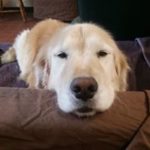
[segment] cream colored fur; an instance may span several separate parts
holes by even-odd
[[[39,23],[30,30],[25,30],[19,35],[17,37],[11,49],[2,56],[2,61],[3,63],[14,60],[15,53],[21,72],[20,77],[28,83],[29,87],[38,88],[42,88],[53,89],[56,91],[58,99],[57,98],[58,106],[65,112],[74,112],[79,115],[80,114],[75,111],[79,108],[85,107],[89,107],[93,109],[93,112],[84,115],[93,114],[98,111],[104,111],[108,109],[112,104],[114,100],[116,91],[125,91],[127,87],[127,75],[129,68],[125,55],[120,51],[110,34],[102,28],[96,25],[88,23],[78,24],[72,25],[66,24],[56,20],[48,19]],[[95,95],[93,99],[92,99],[86,103],[79,100],[74,97],[70,90],[70,85],[73,79],[79,77],[93,77],[98,84],[98,90]],[[99,51],[104,51],[107,55],[103,57],[98,55]],[[59,55],[62,52],[66,54],[68,58],[60,58]]]

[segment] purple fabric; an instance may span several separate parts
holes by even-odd
[[[0,87],[27,87],[27,86],[24,81],[18,80],[17,78],[19,74],[20,70],[19,72],[19,67],[17,63],[18,62],[12,62],[14,63],[5,64],[0,66]],[[9,47],[10,46],[12,45],[10,44],[4,43],[6,44],[0,44],[0,52],[1,54],[5,52]]]

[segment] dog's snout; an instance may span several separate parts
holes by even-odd
[[[71,90],[75,96],[75,97],[84,101],[86,101],[93,97],[95,94],[98,88],[98,85],[95,79],[91,77],[79,77],[81,78],[77,78],[72,81],[71,86]]]

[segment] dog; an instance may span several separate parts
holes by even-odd
[[[93,116],[97,112],[102,112],[110,108],[114,100],[117,91],[125,91],[127,88],[127,75],[130,68],[128,64],[126,56],[123,53],[118,47],[111,35],[106,30],[101,27],[91,23],[68,24],[54,19],[47,19],[36,24],[31,30],[27,29],[20,33],[16,38],[14,43],[7,52],[2,55],[1,60],[2,64],[17,60],[20,68],[20,79],[23,79],[28,84],[29,88],[43,88],[51,90],[52,89],[56,91],[57,97],[57,102],[58,106],[63,112],[76,114],[76,115],[81,117],[88,116]]]

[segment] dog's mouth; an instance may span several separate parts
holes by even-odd
[[[86,117],[93,116],[96,112],[97,111],[93,109],[88,107],[84,107],[80,108],[74,111],[74,115],[75,114],[80,117]]]

